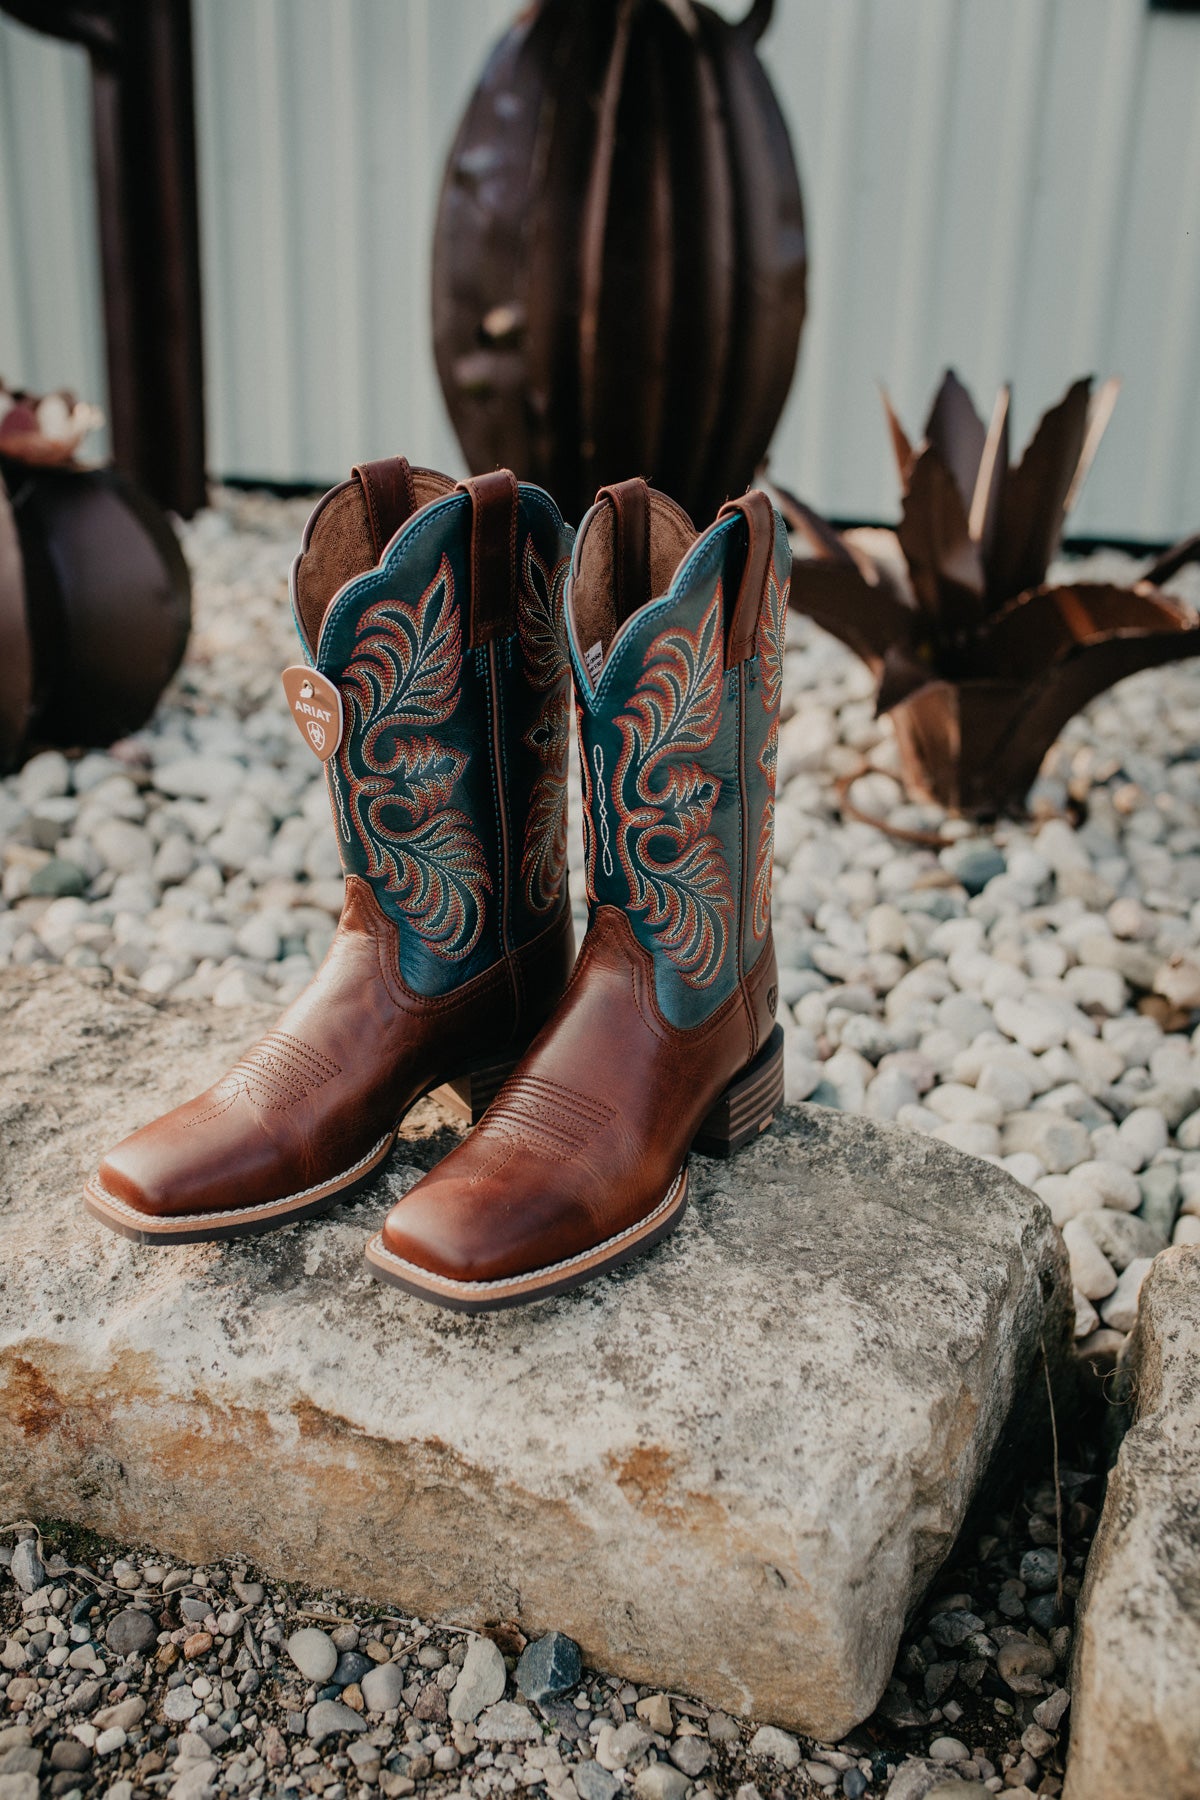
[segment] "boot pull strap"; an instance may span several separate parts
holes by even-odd
[[[379,561],[389,541],[418,508],[410,463],[403,456],[381,459],[356,465],[352,472],[359,482],[362,490],[372,542],[375,561]]]
[[[731,668],[753,656],[761,604],[774,545],[774,511],[766,494],[760,490],[751,490],[735,500],[728,501],[719,512],[718,521],[739,514],[745,519],[748,536],[747,550],[737,593],[730,616],[727,637],[726,666]]]
[[[477,648],[497,637],[509,636],[517,627],[517,543],[518,487],[515,475],[507,468],[468,478],[456,485],[470,496],[472,507],[471,540],[471,584],[468,647]]]
[[[613,567],[616,624],[620,625],[650,599],[650,519],[649,490],[646,482],[638,477],[599,489],[595,502],[607,501],[612,506],[614,517]]]

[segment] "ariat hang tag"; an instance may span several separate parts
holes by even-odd
[[[293,719],[308,745],[323,762],[333,756],[341,740],[343,721],[341,696],[336,686],[316,670],[303,666],[292,666],[283,671],[281,679]]]

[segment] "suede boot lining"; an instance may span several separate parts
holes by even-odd
[[[572,587],[572,611],[577,641],[585,658],[598,642],[604,658],[624,618],[618,616],[614,562],[615,521],[612,506],[605,504],[597,508],[583,528],[578,555],[578,573]],[[650,508],[649,553],[651,599],[667,592],[675,572],[698,535],[685,511],[667,496],[651,489],[649,494]],[[599,663],[590,672],[598,673]]]
[[[295,585],[296,604],[300,623],[310,647],[315,650],[325,612],[337,591],[349,580],[376,567],[366,505],[359,480],[352,479],[330,490],[313,520],[308,541],[297,570]],[[432,470],[414,467],[411,474],[419,508],[454,491],[454,481]]]

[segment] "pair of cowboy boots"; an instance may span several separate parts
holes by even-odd
[[[316,507],[292,571],[292,603],[307,662],[283,676],[292,715],[325,766],[345,875],[343,915],[323,966],[275,1027],[208,1091],[128,1138],[105,1159],[84,1196],[95,1217],[142,1242],[194,1242],[267,1229],[328,1208],[371,1178],[418,1099],[449,1082],[468,1105],[475,1130],[396,1204],[365,1252],[374,1274],[440,1305],[470,1311],[516,1304],[571,1287],[647,1248],[677,1224],[687,1202],[689,1148],[726,1155],[767,1126],[782,1098],[783,1068],[770,914],[776,745],[790,553],[783,524],[762,492],[748,492],[699,535],[678,505],[637,479],[602,490],[575,537],[545,493],[503,471],[459,483],[396,458],[361,467]],[[573,669],[582,774],[589,925],[577,961],[567,889],[567,768]]]

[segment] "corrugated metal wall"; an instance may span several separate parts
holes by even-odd
[[[811,305],[798,378],[772,453],[780,477],[835,515],[891,517],[896,503],[875,384],[883,379],[915,428],[943,363],[954,362],[987,407],[996,381],[1012,376],[1019,433],[1080,371],[1121,372],[1126,388],[1075,523],[1081,532],[1157,539],[1200,526],[1200,19],[1148,12],[1145,0],[779,0],[765,50],[801,159],[812,241]],[[491,39],[513,12],[516,0],[195,0],[211,467],[223,473],[322,483],[359,457],[397,449],[454,468],[459,460],[433,375],[428,322],[428,246],[440,167],[456,120]],[[87,147],[87,78],[82,56],[0,19],[0,370],[34,384],[66,382],[93,396],[104,389]]]

